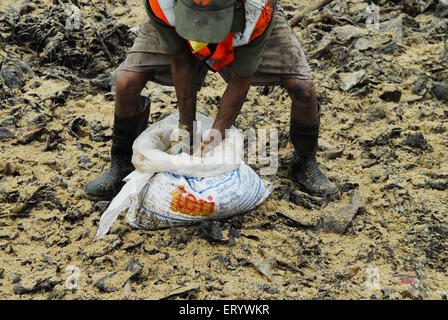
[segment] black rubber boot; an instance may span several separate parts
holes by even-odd
[[[149,98],[141,96],[142,112],[131,118],[120,118],[115,115],[114,122],[111,152],[111,166],[99,176],[95,179],[88,183],[85,187],[87,193],[87,197],[93,199],[111,199],[118,193],[124,184],[123,179],[135,169],[131,162],[132,156],[132,146],[134,141],[140,133],[144,131],[147,127],[150,110],[150,102]]]
[[[318,119],[314,125],[309,126],[305,126],[295,121],[291,117],[290,126],[290,138],[295,150],[292,165],[292,174],[297,181],[307,193],[324,197],[336,194],[338,190],[335,184],[328,180],[328,179],[318,167],[316,160],[316,155],[318,144],[318,136],[320,124],[320,112],[318,113]]]

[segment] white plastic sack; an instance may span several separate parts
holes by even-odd
[[[202,157],[194,157],[187,154],[171,155],[164,151],[170,146],[170,136],[178,127],[178,115],[172,115],[146,129],[134,142],[132,162],[136,169],[124,179],[126,183],[101,217],[95,240],[103,237],[108,231],[121,212],[127,210],[127,220],[132,226],[148,229],[156,229],[165,227],[194,224],[207,219],[223,219],[249,211],[264,202],[272,191],[272,185],[258,176],[251,168],[242,161],[243,139],[239,131],[234,128],[226,133],[226,138],[222,143]],[[205,139],[215,120],[198,113],[196,117],[199,131]]]

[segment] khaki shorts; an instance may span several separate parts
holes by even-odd
[[[277,85],[281,84],[282,79],[294,78],[307,80],[313,78],[304,51],[289,25],[282,9],[280,7],[275,15],[274,26],[271,36],[264,51],[261,63],[254,75],[252,85]],[[124,62],[120,66],[117,71],[124,70],[136,72],[154,72],[154,81],[163,85],[172,85],[170,56],[162,49],[158,38],[158,34],[149,17],[144,20],[140,26],[138,35]],[[199,74],[199,86],[201,85],[209,68],[202,62],[197,59],[197,66]],[[231,64],[218,71],[224,80],[228,81],[231,70]]]

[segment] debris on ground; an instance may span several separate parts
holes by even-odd
[[[322,114],[317,160],[324,173],[339,187],[340,195],[332,200],[305,194],[289,174],[293,148],[289,141],[290,100],[286,91],[278,86],[251,88],[236,125],[240,129],[277,129],[279,138],[278,173],[261,178],[275,182],[276,188],[263,206],[228,220],[172,229],[149,231],[132,229],[122,217],[101,241],[93,242],[100,218],[110,202],[87,200],[83,194],[84,185],[109,166],[114,104],[113,73],[131,47],[140,23],[146,14],[140,0],[79,0],[75,2],[80,11],[80,29],[67,28],[68,9],[74,2],[69,0],[31,0],[24,3],[4,0],[0,6],[0,263],[0,299],[286,299],[447,299],[448,233],[448,88],[448,4],[446,0],[346,0],[334,1],[304,16],[293,30],[303,47],[313,72]],[[178,111],[174,88],[150,83],[142,93],[152,98],[150,124]],[[218,74],[208,72],[205,86],[198,92],[198,111],[214,118],[225,86]],[[316,1],[280,0],[288,19],[299,15]],[[422,275],[418,286],[393,281],[392,276],[412,273]],[[371,270],[376,270],[381,278],[379,289],[365,288]],[[380,23],[376,24],[367,8],[373,4],[379,5]],[[258,174],[265,164],[257,163],[252,166]],[[76,278],[80,289],[66,286]],[[79,270],[68,276],[64,270]]]

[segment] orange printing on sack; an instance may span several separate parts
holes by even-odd
[[[208,216],[214,212],[214,202],[208,202],[204,200],[198,200],[191,194],[187,194],[183,186],[176,189],[169,194],[172,196],[171,204],[170,208],[172,212],[179,212],[182,214],[196,216]]]

